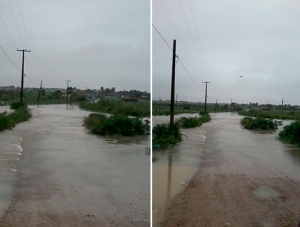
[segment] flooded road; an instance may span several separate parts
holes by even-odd
[[[158,161],[154,162],[152,168],[152,212],[153,226],[159,226],[158,222],[162,220],[166,203],[172,197],[182,191],[191,178],[194,176],[199,167],[202,153],[202,147],[205,141],[205,131],[200,128],[195,128],[193,129],[181,129],[183,136],[183,142],[173,147],[166,149],[155,151],[154,150],[153,157],[157,157]],[[169,116],[153,116],[153,125],[169,122],[170,118]],[[182,114],[178,115],[175,115],[175,119],[182,117],[199,117],[199,114]]]
[[[0,176],[1,184],[1,211],[7,210],[0,221],[0,226],[146,226],[150,226],[150,156],[145,154],[145,148],[150,146],[150,136],[140,136],[135,138],[110,139],[90,134],[82,125],[83,116],[87,116],[90,112],[82,111],[76,106],[55,105],[32,107],[33,118],[29,121],[20,124],[12,130],[8,130],[0,134],[1,171]]]
[[[300,174],[300,148],[295,146],[283,143],[275,138],[280,130],[275,130],[262,133],[243,129],[239,123],[242,116],[228,113],[220,113],[212,115],[212,121],[201,126],[198,130],[201,136],[201,130],[205,131],[206,140],[199,151],[198,159],[199,165],[194,176],[178,194],[171,198],[167,204],[167,208],[160,226],[223,226],[227,225],[236,226],[297,226],[300,213]],[[185,155],[186,150],[178,150],[181,156]],[[284,121],[285,125],[291,121]]]

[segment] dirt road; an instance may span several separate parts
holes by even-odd
[[[213,117],[212,122],[205,124],[207,139],[203,149],[204,153],[202,157],[200,166],[198,171],[183,192],[177,195],[168,203],[165,217],[160,226],[185,226],[190,227],[195,226],[262,226],[271,227],[296,226],[299,220],[300,200],[300,149],[280,142],[275,139],[276,132],[271,132],[260,134],[243,129],[239,125],[240,116],[221,114]]]

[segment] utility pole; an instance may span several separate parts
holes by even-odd
[[[177,99],[178,95],[176,93],[176,107],[177,105]]]
[[[233,112],[232,109],[233,109],[232,106],[232,100],[234,99],[231,99],[231,103],[230,108],[231,108],[231,112]]]
[[[282,98],[282,119],[283,117],[283,106],[284,100]]]
[[[171,89],[171,97],[170,114],[170,124],[174,124],[174,101],[175,85],[175,72],[176,50],[176,40],[173,40],[173,48],[172,65],[172,72]]]
[[[206,83],[205,97],[205,114],[206,112],[207,98],[207,83],[212,83],[210,82],[204,82],[202,83]]]
[[[24,77],[24,57],[25,59],[24,54],[24,52],[31,52],[31,50],[28,50],[30,51],[24,49],[22,50],[17,49],[17,51],[21,51],[23,52],[22,59],[22,68],[21,83],[21,87],[20,100],[21,106],[23,103],[23,93]]]
[[[67,105],[69,100],[68,99],[68,92],[69,82],[71,82],[71,80],[65,80],[67,83]]]
[[[42,84],[42,80],[41,83],[38,96],[38,102],[37,100],[38,104],[39,105],[40,94],[41,92]]]
[[[217,98],[216,100],[216,104],[215,105],[214,112],[215,114],[217,103]]]

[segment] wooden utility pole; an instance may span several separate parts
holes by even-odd
[[[283,106],[284,100],[282,98],[282,119],[283,117]]]
[[[205,114],[207,111],[206,112],[207,99],[207,83],[212,83],[210,82],[204,82],[202,83],[206,83],[205,97]]]
[[[176,52],[176,40],[173,40],[173,48],[172,65],[172,72],[171,89],[171,97],[170,114],[170,124],[174,124],[174,102],[175,86],[175,68]]]
[[[31,52],[31,50],[28,50],[30,51],[24,49],[22,50],[17,49],[17,51],[21,51],[23,52],[22,57],[22,69],[21,82],[21,86],[20,99],[20,103],[23,104],[23,94],[24,78],[24,57],[25,59],[24,54],[24,52]]]
[[[216,100],[216,104],[215,105],[214,112],[215,114],[217,103],[217,98]]]
[[[38,101],[37,102],[39,106],[39,102],[40,96],[42,85],[42,80],[41,83],[38,96]]]
[[[67,83],[67,105],[69,101],[68,98],[68,92],[69,82],[71,82],[71,80],[65,80]]]

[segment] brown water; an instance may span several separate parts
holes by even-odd
[[[193,129],[181,129],[183,136],[183,142],[173,147],[164,150],[154,151],[153,156],[157,158],[157,162],[153,163],[152,170],[152,212],[153,226],[158,226],[158,222],[162,219],[166,202],[175,195],[181,191],[193,176],[199,167],[202,153],[202,147],[205,142],[206,136],[205,138],[206,131],[201,128],[195,128]],[[169,122],[169,116],[153,116],[153,125]],[[180,115],[175,115],[175,119],[182,117],[186,117],[191,116],[191,117],[200,116],[197,114],[182,114]]]
[[[127,226],[150,226],[150,156],[145,154],[145,148],[150,146],[150,136],[140,136],[132,138],[110,139],[90,134],[82,125],[83,116],[87,116],[90,112],[82,111],[76,106],[55,105],[35,107],[31,106],[33,117],[30,121],[22,123],[12,130],[7,130],[0,134],[0,182],[0,206],[1,216],[10,203],[11,194],[15,187],[33,190],[37,190],[32,202],[25,199],[24,204],[29,203],[43,211],[51,211],[59,214],[68,211],[77,214],[92,215],[113,225],[123,224]],[[31,177],[26,181],[18,180],[24,178],[25,174]],[[43,205],[35,200],[42,197]]]
[[[240,120],[242,117],[237,114],[225,113],[219,113],[217,114],[211,114],[212,121],[203,125],[199,128],[183,130],[182,131],[186,136],[181,144],[167,150],[153,153],[159,159],[153,166],[153,226],[159,226],[159,221],[162,220],[166,203],[172,197],[184,189],[185,186],[194,175],[201,164],[201,156],[214,157],[214,160],[218,160],[222,163],[233,166],[235,168],[226,168],[226,171],[233,171],[227,174],[246,174],[255,177],[269,177],[280,176],[300,182],[300,148],[277,140],[277,135],[280,129],[263,132],[251,131],[244,129],[240,126]],[[252,194],[262,198],[269,198],[279,196],[277,189],[267,187],[259,184]],[[167,122],[169,117],[153,117],[153,122]],[[262,171],[257,171],[257,166],[264,167]],[[284,121],[284,125],[288,124],[292,121]]]

